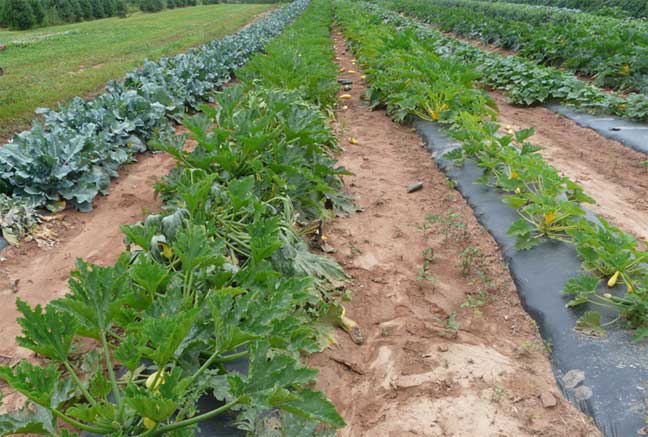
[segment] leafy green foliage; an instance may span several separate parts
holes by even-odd
[[[485,50],[463,41],[447,36],[429,25],[385,9],[373,4],[367,3],[367,8],[380,15],[385,21],[398,26],[414,30],[419,37],[434,42],[436,53],[456,63],[465,63],[473,65],[476,70],[481,73],[481,81],[493,88],[503,90],[514,104],[527,106],[539,103],[555,101],[579,107],[589,111],[606,113],[639,120],[648,120],[648,100],[643,93],[616,93],[607,91],[580,79],[569,73],[555,67],[539,65],[535,62],[516,55],[503,55]],[[413,14],[426,21],[425,6],[414,0],[386,2],[387,6]]]
[[[626,20],[575,13],[557,9],[470,0],[436,0],[423,2],[419,0],[396,0],[399,9],[412,12],[448,31],[474,38],[508,49],[512,49],[535,62],[559,67],[594,78],[596,84],[617,89],[645,92],[648,88],[648,64],[645,57],[645,52],[648,45],[648,25],[638,20]]]
[[[218,95],[219,110],[209,109],[186,122],[197,144],[190,152],[183,149],[184,136],[159,145],[177,158],[177,168],[158,187],[165,199],[164,211],[123,229],[129,248],[113,266],[98,266],[79,260],[70,280],[70,294],[41,308],[18,301],[23,331],[20,344],[49,359],[46,367],[23,362],[13,369],[0,367],[0,378],[29,398],[34,414],[26,415],[24,411],[0,417],[2,434],[21,431],[63,434],[62,421],[79,430],[104,435],[191,434],[198,423],[231,410],[238,414],[241,428],[254,430],[258,413],[277,408],[286,416],[334,428],[345,424],[326,396],[311,389],[317,372],[300,364],[301,353],[321,350],[320,333],[322,319],[338,306],[331,292],[347,279],[335,261],[308,252],[308,227],[333,214],[331,196],[341,199],[339,174],[330,155],[336,143],[320,107],[303,100],[305,95],[320,103],[331,101],[335,88],[315,99],[321,90],[317,85],[291,90],[256,88],[256,71],[242,84]],[[295,34],[285,35],[306,51],[311,43],[321,52],[332,16],[330,3],[318,2],[301,18],[301,28],[317,28],[320,37],[295,40]],[[223,405],[206,412],[198,410],[197,400],[212,393]],[[232,372],[225,363],[248,359],[247,373]],[[335,71],[323,67],[321,80],[328,80]],[[77,356],[89,342],[100,348]],[[120,365],[128,371],[119,377],[114,370]],[[286,41],[275,46],[274,51],[285,48]]]
[[[628,17],[641,18],[648,18],[648,4],[641,0],[504,0],[505,2],[510,3],[526,4],[559,8],[565,8],[582,11],[604,16],[610,16],[618,18]],[[500,0],[486,0],[489,1],[502,1]]]
[[[57,111],[41,109],[46,123],[34,122],[33,128],[15,136],[13,141],[0,149],[0,177],[3,192],[29,199],[34,206],[57,210],[68,205],[85,211],[92,208],[92,201],[97,195],[106,194],[111,177],[116,177],[119,166],[133,160],[136,153],[146,150],[146,142],[164,131],[169,119],[178,119],[187,107],[196,109],[199,104],[209,99],[209,94],[231,79],[232,71],[241,66],[283,30],[306,6],[306,1],[300,1],[279,9],[233,36],[207,44],[171,58],[163,58],[158,62],[145,62],[144,67],[128,74],[123,83],[109,82],[104,93],[94,99],[86,100],[77,98]]]

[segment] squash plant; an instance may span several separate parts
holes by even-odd
[[[70,283],[71,293],[63,299],[32,309],[19,299],[18,306],[23,315],[19,320],[24,334],[18,338],[19,344],[50,360],[46,367],[21,362],[14,368],[0,367],[0,376],[35,405],[31,415],[23,414],[20,428],[2,428],[3,433],[23,431],[56,433],[58,419],[78,429],[100,434],[123,435],[159,435],[183,428],[191,428],[200,422],[232,409],[280,408],[303,417],[340,426],[342,422],[334,408],[325,398],[305,387],[314,381],[315,372],[301,367],[293,355],[281,351],[281,345],[297,337],[294,331],[286,338],[285,325],[293,328],[299,323],[294,318],[294,306],[306,303],[308,282],[283,280],[277,275],[265,280],[271,293],[235,287],[213,288],[198,296],[182,286],[188,284],[176,273],[146,256],[139,256],[132,262],[130,254],[124,254],[114,267],[99,267],[79,261]],[[191,267],[211,259],[210,267],[221,264],[215,272],[228,276],[221,244],[214,240],[212,248],[221,246],[221,253],[199,254],[182,251],[200,247],[206,253],[204,229],[190,226],[180,231],[172,247]],[[250,358],[248,375],[227,372],[224,363],[245,355]],[[197,412],[196,401],[210,391],[224,404],[208,412]],[[100,347],[88,352],[86,342],[96,342]],[[126,372],[120,376],[114,370],[118,363]]]
[[[64,298],[33,309],[19,300],[23,333],[18,342],[47,360],[42,366],[26,362],[0,369],[0,377],[30,400],[25,409],[0,417],[0,433],[33,433],[71,435],[69,428],[98,434],[119,435],[193,435],[201,422],[228,412],[236,413],[238,428],[253,430],[259,413],[270,410],[279,411],[285,424],[305,421],[339,428],[345,423],[325,396],[311,389],[317,372],[300,365],[300,353],[320,350],[331,340],[324,319],[341,312],[332,292],[347,277],[335,262],[309,252],[299,213],[309,222],[325,217],[331,198],[344,199],[337,191],[341,183],[328,153],[334,142],[319,108],[302,100],[299,92],[256,90],[250,82],[220,95],[221,112],[196,117],[188,123],[198,145],[191,153],[182,150],[183,137],[161,147],[173,152],[179,168],[159,186],[165,197],[165,210],[123,229],[129,249],[114,266],[100,267],[79,260],[70,282],[70,293]],[[314,7],[301,19],[323,31],[331,9]],[[221,403],[208,411],[198,410],[197,401],[207,394]],[[249,363],[248,372],[236,372],[228,363],[243,359]],[[335,76],[322,71],[321,81],[335,81]],[[211,126],[212,117],[218,117],[219,126]],[[268,112],[255,110],[268,104]]]
[[[471,64],[481,75],[481,80],[485,85],[504,91],[513,104],[526,106],[548,102],[558,102],[582,108],[588,111],[611,114],[638,120],[648,120],[648,100],[644,93],[611,92],[579,79],[570,73],[554,67],[541,65],[517,55],[503,55],[485,50],[458,39],[443,34],[434,27],[427,24],[425,20],[420,21],[387,9],[386,7],[402,10],[410,15],[412,10],[401,2],[384,2],[380,4],[364,3],[364,8],[379,16],[386,22],[397,26],[402,29],[412,29],[418,37],[434,44],[436,54],[448,59],[457,64]]]

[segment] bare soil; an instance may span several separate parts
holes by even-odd
[[[310,364],[320,369],[319,385],[336,405],[349,425],[338,433],[342,436],[600,436],[587,418],[562,397],[552,374],[545,347],[535,325],[522,308],[513,283],[495,242],[476,220],[470,207],[436,166],[412,128],[395,125],[382,111],[370,111],[359,97],[366,88],[339,32],[333,34],[339,64],[347,70],[340,76],[354,80],[351,100],[340,100],[336,128],[344,149],[338,161],[355,174],[345,178],[346,187],[363,212],[337,219],[324,230],[337,259],[352,276],[353,299],[346,306],[348,315],[358,323],[366,340],[359,346],[347,335],[340,330],[335,347],[310,358]],[[429,214],[452,219],[453,225],[432,224],[425,234],[421,228]],[[478,250],[477,254],[462,267],[462,250]],[[424,189],[408,194],[405,187],[419,180]],[[421,276],[426,257],[432,261]],[[359,144],[349,144],[352,136]]]
[[[643,239],[648,239],[648,171],[643,164],[647,156],[616,141],[607,139],[593,130],[581,127],[572,121],[543,107],[517,107],[510,104],[501,92],[490,92],[498,104],[500,121],[514,130],[531,127],[535,129],[536,134],[528,140],[535,144],[544,148],[541,152],[545,159],[562,173],[583,186],[588,194],[596,200],[596,205],[585,205],[625,231]]]

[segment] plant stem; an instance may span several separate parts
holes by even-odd
[[[218,359],[218,361],[222,363],[229,362],[233,361],[246,356],[247,354],[248,356],[248,350],[247,350],[223,356]]]
[[[52,413],[56,416],[67,423],[79,429],[90,432],[98,434],[106,434],[115,431],[113,428],[96,427],[82,423],[66,415],[55,408],[52,408]]]
[[[223,413],[234,407],[239,402],[241,398],[239,397],[232,401],[218,408],[198,416],[178,422],[163,426],[159,428],[151,430],[139,436],[140,437],[156,436],[162,434],[181,428],[190,426]]]
[[[110,380],[116,403],[118,405],[120,413],[122,410],[122,404],[121,395],[115,376],[111,358],[110,357],[110,352],[108,344],[105,333],[105,331],[101,330],[101,340],[105,357],[106,365]],[[117,419],[121,422],[121,413]]]
[[[194,375],[192,375],[189,381],[190,382],[185,385],[188,387],[197,379],[197,377],[201,375],[204,371],[208,369],[211,364],[218,358],[219,351],[217,348],[215,351],[196,372]]]
[[[70,375],[78,386],[88,402],[93,406],[97,406],[97,403],[93,396],[91,395],[83,384],[78,377],[76,373],[70,364],[66,361],[62,362],[68,371]]]

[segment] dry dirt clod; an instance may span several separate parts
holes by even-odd
[[[345,358],[340,356],[333,355],[329,357],[331,360],[344,366],[355,373],[361,375],[365,375],[365,371],[360,364],[351,361]]]
[[[412,193],[421,190],[423,187],[423,183],[421,182],[417,182],[413,184],[412,184],[407,187],[407,191],[408,193]]]
[[[447,345],[443,344],[438,346],[438,350],[441,352],[448,352],[449,349]]]
[[[391,321],[384,322],[379,325],[381,336],[386,337],[393,335],[400,325],[400,323],[395,320],[389,320]]]
[[[557,405],[557,401],[556,399],[552,393],[548,391],[545,391],[540,394],[540,399],[542,404],[544,408],[551,408],[556,406]]]

